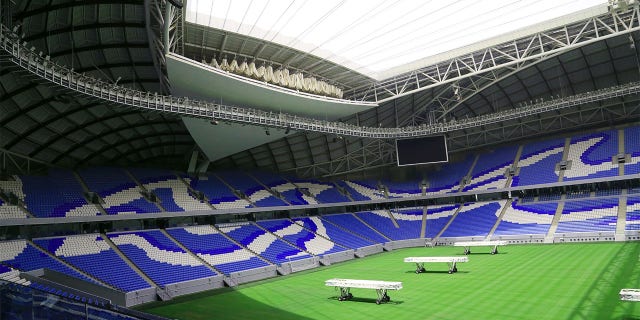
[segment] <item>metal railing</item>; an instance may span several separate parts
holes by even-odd
[[[63,87],[77,94],[114,105],[175,114],[184,116],[268,127],[315,132],[345,136],[379,139],[394,139],[426,136],[471,128],[579,105],[639,93],[640,89],[640,81],[557,99],[525,105],[509,110],[461,120],[455,120],[426,125],[391,128],[357,126],[349,123],[325,121],[283,113],[265,111],[257,109],[225,105],[201,100],[163,95],[131,89],[80,74],[66,67],[55,63],[33,49],[29,49],[26,42],[22,43],[19,37],[3,25],[0,25],[0,55],[4,60],[35,76],[40,80]]]

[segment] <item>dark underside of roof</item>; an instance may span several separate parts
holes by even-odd
[[[100,164],[123,165],[154,165],[185,168],[186,156],[194,147],[194,142],[179,117],[172,115],[146,112],[107,105],[61,93],[61,89],[34,81],[8,67],[0,65],[0,148],[7,152],[21,155],[46,164],[71,168]],[[9,9],[10,20],[28,44],[60,64],[71,67],[77,72],[128,87],[151,92],[164,92],[153,60],[145,18],[145,7],[143,1],[80,1],[27,0],[18,2]]]
[[[557,55],[553,55],[518,69],[504,68],[493,71],[490,77],[481,75],[467,78],[457,82],[458,92],[452,85],[445,85],[398,98],[382,104],[377,108],[347,118],[342,121],[365,126],[397,127],[478,116],[510,109],[537,99],[553,99],[610,87],[640,80],[640,67],[638,45],[638,35],[634,34],[631,42],[628,36],[620,36],[597,42]],[[312,133],[299,133],[231,156],[216,162],[216,167],[259,167],[282,171],[292,171],[302,175],[327,175],[365,169],[369,167],[389,166],[396,162],[392,143],[352,138],[338,139],[334,136]],[[630,95],[623,97],[535,115],[485,126],[447,133],[449,151],[454,153],[476,149],[488,148],[525,139],[534,139],[551,134],[559,134],[629,123],[636,123],[640,120],[639,95]]]

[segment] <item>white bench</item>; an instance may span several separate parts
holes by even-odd
[[[450,274],[454,273],[458,271],[456,264],[460,262],[469,262],[468,257],[463,257],[408,257],[404,259],[405,263],[416,263],[416,275],[425,271],[424,263],[447,263],[449,267],[448,273]]]
[[[620,298],[620,300],[625,301],[636,301],[634,302],[640,301],[640,289],[621,289],[620,294],[619,292]]]
[[[402,282],[395,282],[372,280],[339,279],[334,279],[325,280],[325,285],[339,288],[340,294],[339,301],[344,301],[353,298],[353,296],[350,292],[351,287],[352,288],[375,289],[377,294],[376,304],[379,304],[383,302],[389,302],[390,298],[387,294],[387,290],[398,290],[402,289]]]
[[[491,241],[476,241],[462,242],[458,242],[454,243],[454,246],[460,247],[460,246],[464,247],[464,254],[467,255],[471,253],[470,247],[485,246],[492,246],[493,248],[491,252],[491,254],[497,254],[498,252],[497,246],[502,245],[506,245],[509,243],[506,241],[501,241],[493,240]]]

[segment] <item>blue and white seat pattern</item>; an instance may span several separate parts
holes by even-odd
[[[256,223],[279,237],[292,244],[314,255],[320,256],[326,254],[343,251],[346,249],[334,243],[307,230],[300,225],[292,222],[291,220],[285,219],[275,220],[259,221]]]
[[[618,131],[609,131],[577,137],[572,138],[568,153],[567,160],[572,162],[570,169],[564,171],[564,181],[576,180],[590,178],[617,176],[619,169],[619,164],[614,164],[612,160],[613,156],[617,154],[618,144]]]
[[[111,233],[107,234],[110,240],[134,263],[150,278],[157,284],[164,285],[215,276],[217,274],[202,263],[202,262],[183,250],[160,232],[159,230],[142,231],[119,233]]]
[[[124,292],[129,292],[148,288],[151,286],[123,260],[120,257],[99,234],[88,234],[84,235],[79,235],[63,237],[34,239],[34,243],[47,250],[55,256],[63,260],[95,278]]]
[[[458,209],[459,205],[437,205],[433,206],[429,206],[427,209],[427,220],[425,228],[425,238],[432,238],[436,237],[448,222]]]
[[[453,237],[476,236],[486,236],[495,224],[498,218],[496,218],[504,206],[506,202],[505,200],[499,200],[501,201],[469,203],[464,205],[460,210],[456,217],[443,233],[440,237]]]
[[[320,236],[328,239],[344,247],[355,249],[362,247],[370,246],[375,244],[374,242],[358,236],[329,222],[326,222],[318,216],[311,216],[313,217],[295,218],[294,222],[310,230]]]
[[[305,252],[294,246],[280,239],[274,235],[250,223],[240,223],[242,224],[219,225],[218,229],[253,252],[268,260],[273,263],[278,264],[311,257],[309,253]]]
[[[480,190],[484,190],[504,188],[508,179],[505,175],[505,173],[512,164],[518,148],[517,146],[509,146],[498,149],[491,153],[481,154],[478,159],[473,169],[470,180],[462,191]]]
[[[626,219],[626,230],[640,230],[640,196],[630,196],[627,198]]]
[[[507,207],[500,223],[494,233],[495,236],[507,235],[530,234],[546,234],[550,227],[558,206],[558,202],[552,202],[536,204],[520,204],[517,198]]]
[[[571,233],[603,231],[615,231],[617,222],[618,208],[619,199],[616,196],[611,198],[600,198],[584,200],[568,201],[565,202],[563,211],[559,221],[556,233]]]
[[[192,252],[209,264],[225,274],[251,269],[258,268],[269,265],[250,251],[241,247],[227,238],[211,225],[202,225],[170,229],[166,231]]]
[[[0,262],[6,265],[21,271],[30,271],[45,268],[53,270],[88,282],[96,283],[96,281],[58,261],[46,253],[35,247],[25,240],[15,240],[13,241],[0,242]]]

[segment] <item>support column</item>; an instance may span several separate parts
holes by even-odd
[[[562,194],[556,210],[556,212],[553,218],[551,225],[545,238],[545,243],[553,243],[555,233],[557,229],[559,220],[561,218],[565,203],[566,195]]]
[[[625,154],[625,148],[624,139],[625,141],[624,129],[619,129],[618,132],[618,154]],[[623,163],[619,163],[619,176],[623,176],[624,174],[625,164]]]
[[[627,189],[623,189],[619,197],[618,212],[616,228],[615,237],[615,241],[625,241],[626,220],[627,206],[627,197],[628,191]]]
[[[570,148],[570,144],[571,138],[569,137],[565,139],[565,144],[561,161],[567,161],[568,156]],[[564,172],[564,170],[558,170],[558,181],[556,182],[563,182]],[[568,166],[567,170],[570,170],[570,164],[569,167]]]

